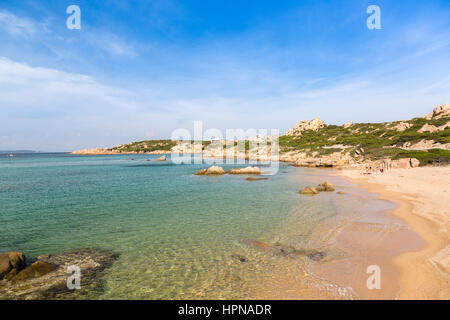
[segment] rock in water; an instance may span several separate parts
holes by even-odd
[[[235,168],[231,169],[226,173],[231,174],[257,174],[257,175],[261,174],[261,169],[258,167],[248,167],[244,168]]]
[[[233,258],[238,260],[243,263],[247,261],[247,259],[246,258],[242,256],[237,254],[233,254],[232,257]]]
[[[25,267],[26,263],[26,257],[20,252],[7,252],[9,253],[0,254],[0,280],[7,276],[12,270],[15,274],[16,273]]]
[[[326,181],[318,185],[317,191],[320,191],[331,192],[335,191],[334,185],[330,183],[327,181]]]
[[[245,239],[241,241],[241,243],[247,246],[255,248],[259,250],[260,251],[273,253],[279,250],[275,248],[266,243],[259,241],[249,239]]]
[[[310,259],[317,262],[318,261],[322,260],[322,259],[327,255],[323,252],[318,251],[320,252],[315,252],[308,255],[306,256]]]
[[[160,157],[156,160],[159,161],[166,161],[166,156],[164,155]]]
[[[244,180],[249,181],[257,181],[264,180],[268,180],[267,176],[266,178],[256,178],[251,176],[249,177],[248,177]]]
[[[96,281],[104,269],[110,266],[117,257],[117,255],[111,252],[98,250],[89,248],[85,248],[49,256],[49,255],[44,256],[40,259],[10,278],[0,281],[0,299],[54,299],[75,292],[67,288],[67,281],[70,274],[67,273],[69,266],[76,266],[80,268],[81,276],[81,290],[88,290],[99,285],[100,282]]]
[[[202,169],[197,172],[193,174],[195,175],[205,175],[207,171],[207,169]]]
[[[198,175],[222,175],[226,173],[223,169],[222,167],[218,166],[211,166],[211,167],[207,169],[203,169],[193,174]]]
[[[301,192],[298,193],[302,194],[307,195],[316,195],[318,194],[318,190],[316,188],[308,186],[308,187],[305,188],[299,191]]]
[[[56,268],[55,266],[47,262],[38,260],[32,264],[16,274],[11,280],[14,283],[28,279],[30,279],[40,277],[51,272],[55,270]]]

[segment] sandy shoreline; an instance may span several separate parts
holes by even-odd
[[[401,290],[395,298],[402,299],[450,299],[450,182],[450,167],[427,167],[425,168],[403,169],[392,170],[382,174],[364,175],[355,170],[344,170],[338,171],[338,175],[373,193],[377,193],[380,198],[398,203],[399,207],[393,211],[394,215],[402,220],[426,242],[419,250],[408,251],[397,255],[391,260],[399,271],[398,275],[399,279],[391,278],[392,282],[397,280]]]
[[[338,214],[325,219],[314,228],[306,243],[298,244],[310,248],[318,248],[327,252],[327,257],[320,262],[312,262],[295,260],[291,263],[280,263],[265,280],[255,295],[255,299],[361,299],[365,300],[420,299],[450,299],[450,252],[449,196],[450,167],[427,167],[423,168],[389,170],[385,173],[366,176],[355,170],[314,169],[309,177],[312,185],[327,180],[335,185],[337,193],[327,195],[320,201],[333,201],[338,208]],[[367,289],[368,267],[376,265],[381,269],[381,289]]]

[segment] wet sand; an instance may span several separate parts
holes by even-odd
[[[391,213],[398,208],[398,204],[390,201],[380,200],[377,194],[372,193],[336,175],[336,170],[316,169],[311,172],[313,186],[327,180],[336,186],[336,192],[320,194],[317,199],[321,201],[332,201],[338,214],[324,220],[317,225],[309,236],[308,241],[297,245],[316,250],[326,252],[326,257],[319,261],[312,261],[308,259],[295,259],[281,263],[264,282],[261,289],[254,297],[261,299],[397,299],[400,292],[400,269],[395,265],[394,258],[402,253],[419,250],[425,246],[424,240],[402,220]],[[379,266],[381,273],[381,289],[369,290],[366,285],[369,275],[366,268],[373,265]]]
[[[388,280],[390,286],[393,282],[400,288],[395,298],[402,299],[450,299],[450,175],[450,167],[427,167],[426,168],[400,169],[388,171],[382,174],[364,175],[355,170],[343,170],[338,172],[339,175],[371,192],[377,193],[381,199],[389,200],[399,204],[398,208],[393,211],[394,215],[403,221],[422,238],[424,243],[412,251],[410,235],[404,232],[399,232],[385,239],[385,250],[381,247],[375,248],[376,255],[382,256],[383,252],[387,253],[395,248],[409,248],[406,252],[394,255],[390,268],[381,268],[383,286]],[[371,249],[371,243],[362,241],[357,237],[361,249]],[[350,239],[352,231],[342,236],[345,244],[346,238]],[[389,298],[380,293],[379,297],[375,294],[374,298]],[[372,298],[371,294],[364,294],[360,297]]]
[[[255,293],[255,298],[262,299],[450,299],[449,267],[450,263],[449,244],[449,194],[450,168],[418,168],[406,170],[394,170],[383,174],[370,176],[361,175],[359,171],[318,169],[313,172],[313,183],[318,183],[328,180],[336,186],[336,193],[324,195],[323,201],[329,199],[340,207],[340,213],[319,223],[310,234],[308,242],[300,244],[309,248],[324,250],[327,254],[326,258],[318,262],[305,259],[286,260],[275,268],[271,274],[267,276],[259,291]],[[373,274],[368,272],[368,266],[379,266],[380,271],[381,289],[368,289],[366,280]],[[355,197],[360,199],[360,207],[350,211],[349,205],[355,205]]]

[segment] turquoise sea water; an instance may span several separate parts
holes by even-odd
[[[205,164],[174,165],[171,161],[156,162],[157,156],[143,155],[120,155],[82,156],[62,154],[20,154],[13,158],[0,157],[0,252],[19,250],[32,258],[45,253],[56,253],[82,247],[92,247],[112,250],[120,254],[118,260],[104,274],[104,285],[101,290],[77,293],[80,298],[159,299],[210,298],[251,298],[262,280],[280,261],[242,245],[240,240],[253,239],[270,243],[279,242],[301,247],[311,231],[320,221],[337,213],[336,195],[312,197],[299,196],[298,190],[316,180],[307,169],[300,169],[281,164],[278,174],[270,176],[268,181],[246,181],[244,176],[224,176],[212,177],[192,175],[196,171],[209,166]],[[245,165],[222,165],[226,169]],[[246,263],[240,262],[236,256],[245,257]]]

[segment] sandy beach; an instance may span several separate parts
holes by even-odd
[[[378,194],[380,198],[398,203],[398,208],[392,213],[403,221],[424,240],[424,244],[418,249],[397,254],[391,261],[397,270],[393,275],[398,275],[398,284],[400,288],[396,298],[401,299],[450,299],[450,187],[450,167],[424,167],[420,168],[390,170],[384,173],[379,173],[363,176],[359,170],[344,170],[338,171],[338,175],[345,178],[370,192]],[[392,277],[385,278],[384,284],[389,279],[395,281]],[[396,239],[401,242],[401,236]],[[411,241],[405,241],[406,246]]]

